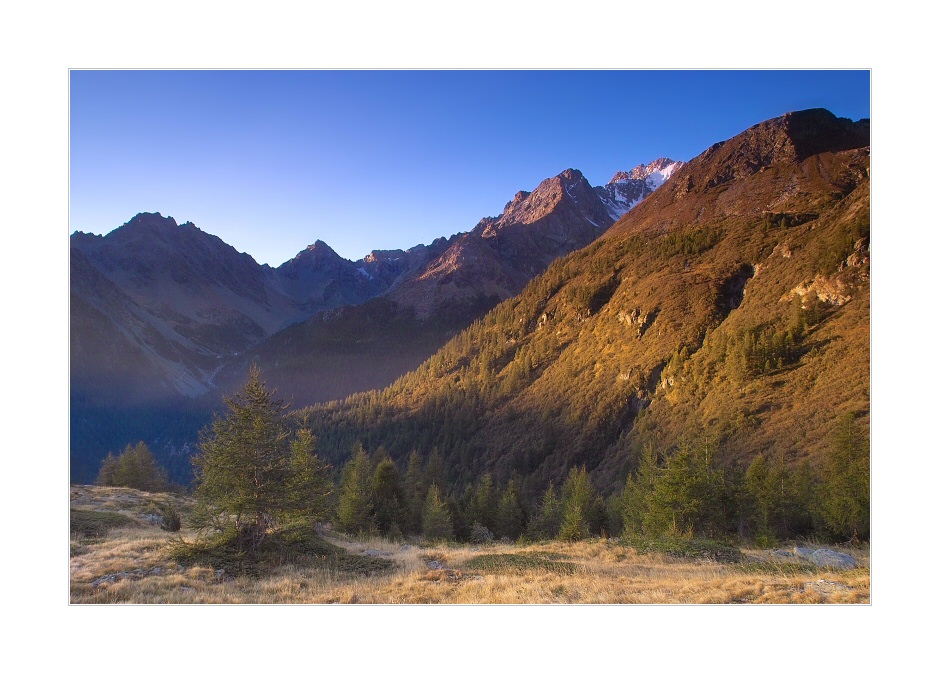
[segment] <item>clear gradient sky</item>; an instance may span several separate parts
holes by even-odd
[[[580,169],[592,185],[605,184],[614,173],[663,156],[686,160],[758,122],[794,110],[821,106],[852,120],[870,116],[870,76],[869,71],[72,71],[70,75],[70,229],[105,234],[143,211],[158,211],[182,223],[188,220],[265,264],[279,265],[319,238],[344,257],[356,260],[374,249],[405,248],[471,228],[484,216],[497,215],[518,189],[531,190],[543,179],[570,167]]]

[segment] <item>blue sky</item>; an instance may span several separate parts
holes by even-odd
[[[405,248],[473,227],[481,217],[498,214],[517,190],[532,190],[541,180],[571,167],[580,169],[592,184],[605,184],[614,173],[663,156],[685,160],[756,123],[792,110],[821,106],[852,120],[870,116],[870,76],[868,71],[287,71],[71,71],[70,78],[70,229],[105,234],[142,211],[158,211],[181,222],[189,220],[261,262],[277,266],[319,238],[345,257],[356,260],[374,249]]]

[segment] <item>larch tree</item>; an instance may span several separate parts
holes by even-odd
[[[379,532],[385,535],[401,534],[404,528],[404,522],[406,514],[406,500],[404,491],[401,484],[401,477],[396,465],[392,459],[385,458],[377,464],[373,478],[374,519]]]
[[[141,441],[133,445],[128,444],[117,458],[110,452],[103,462],[97,480],[97,484],[104,486],[126,487],[151,492],[155,492],[165,490],[167,486],[166,472],[159,466],[145,442]]]
[[[353,450],[353,455],[344,468],[341,480],[336,515],[338,527],[344,532],[361,535],[371,532],[374,527],[373,477],[372,464],[361,443],[357,443]]]
[[[835,537],[853,540],[867,540],[870,532],[870,458],[869,443],[857,426],[854,414],[847,414],[841,420],[832,447],[826,455],[822,466],[821,507],[827,528]]]
[[[325,466],[315,454],[313,436],[306,427],[294,432],[287,413],[288,406],[266,387],[256,366],[251,366],[247,382],[234,396],[224,399],[229,412],[216,416],[210,427],[202,431],[198,454],[193,459],[197,480],[195,494],[198,502],[193,523],[199,528],[223,532],[233,528],[241,548],[256,549],[276,524],[299,517],[311,520],[323,515],[330,485]]]
[[[446,541],[453,539],[453,527],[451,518],[445,503],[441,496],[439,488],[433,484],[428,492],[423,515],[423,535],[430,541]]]

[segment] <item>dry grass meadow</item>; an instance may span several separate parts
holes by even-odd
[[[870,578],[868,549],[851,548],[860,568],[848,571],[831,571],[806,565],[774,563],[767,551],[744,549],[741,560],[731,563],[699,558],[679,558],[655,552],[641,553],[615,539],[598,539],[577,543],[561,543],[427,546],[374,539],[355,540],[327,533],[327,541],[343,549],[342,563],[283,564],[259,574],[237,574],[205,564],[179,565],[171,553],[180,538],[193,541],[195,534],[186,528],[186,514],[192,502],[178,495],[152,495],[121,488],[77,486],[71,487],[72,529],[70,536],[70,603],[75,604],[282,604],[368,603],[373,604],[769,604],[870,604]],[[183,530],[177,534],[161,530],[154,516],[168,500],[183,514]]]

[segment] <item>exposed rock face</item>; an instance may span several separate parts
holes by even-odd
[[[628,172],[617,172],[611,180],[608,185],[594,188],[604,203],[610,216],[616,221],[669,179],[675,171],[685,164],[681,161],[677,162],[667,158],[660,158],[647,165],[640,165]]]
[[[401,280],[387,297],[402,306],[413,308],[420,319],[434,316],[440,306],[450,305],[481,296],[505,299],[520,291],[526,283],[556,258],[590,243],[614,222],[604,205],[580,171],[569,169],[556,176],[545,180],[532,192],[520,191],[506,205],[501,216],[483,218],[472,231],[452,238],[438,257],[429,260],[424,268],[409,278]]]
[[[358,262],[357,266],[369,274],[386,289],[393,287],[404,278],[408,278],[418,273],[427,265],[429,261],[442,253],[456,237],[456,235],[449,240],[444,237],[438,238],[429,245],[420,244],[407,250],[375,250]]]
[[[483,218],[471,232],[452,239],[448,248],[412,280],[402,283],[402,289],[389,295],[398,303],[415,308],[420,317],[433,315],[435,302],[453,302],[462,292],[479,293],[504,299],[515,294],[535,275],[543,271],[552,260],[588,244],[607,229],[615,220],[650,194],[683,163],[667,159],[659,159],[647,166],[641,165],[629,173],[618,173],[609,185],[593,188],[578,170],[569,169],[540,183],[533,192],[519,191],[506,205],[501,216]]]
[[[816,217],[820,208],[826,206],[833,191],[846,195],[869,180],[868,165],[869,122],[838,118],[827,110],[813,109],[788,114],[755,125],[729,140],[716,143],[697,157],[676,169],[667,183],[634,208],[629,222],[616,223],[604,236],[615,236],[638,230],[661,231],[678,223],[705,222],[723,218],[764,216],[769,213],[785,214],[800,223]],[[803,166],[799,174],[789,170],[798,163]],[[832,154],[850,152],[833,161]]]

